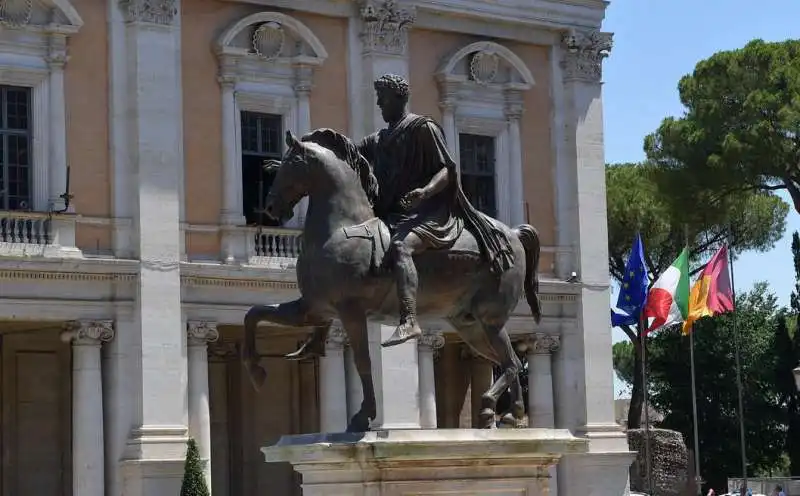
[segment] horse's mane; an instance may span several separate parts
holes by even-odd
[[[362,187],[367,196],[371,206],[373,206],[377,200],[379,192],[378,182],[373,172],[371,165],[359,151],[355,143],[347,137],[340,133],[332,129],[326,128],[321,128],[302,136],[301,141],[315,143],[332,151],[338,159],[346,162],[358,175]]]

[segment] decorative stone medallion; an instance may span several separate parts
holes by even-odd
[[[0,0],[0,24],[11,27],[21,27],[30,23],[32,14],[32,0]]]
[[[497,54],[484,51],[480,52],[476,52],[472,55],[469,66],[470,76],[477,83],[483,85],[487,85],[494,82],[498,74],[500,58]]]
[[[286,38],[283,28],[279,23],[272,21],[261,24],[254,32],[252,42],[253,51],[260,57],[269,60],[277,58],[280,56],[285,46]]]

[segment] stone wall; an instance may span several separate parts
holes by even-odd
[[[646,468],[645,450],[646,433],[645,429],[633,429],[627,431],[629,450],[637,452],[637,457],[631,467],[631,490],[664,496],[678,496],[682,494],[686,486],[688,475],[688,452],[682,436],[679,432],[662,429],[649,429],[650,438],[651,464],[653,488],[648,487]]]

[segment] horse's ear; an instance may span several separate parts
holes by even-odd
[[[301,144],[300,143],[292,132],[291,130],[287,130],[286,135],[286,144],[289,149],[291,149],[299,146]]]

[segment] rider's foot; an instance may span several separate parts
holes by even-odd
[[[325,356],[325,348],[324,343],[317,335],[317,333],[313,333],[308,339],[306,339],[296,351],[284,355],[284,358],[291,360],[301,360]]]
[[[382,347],[389,347],[401,344],[409,340],[419,338],[422,334],[422,330],[418,325],[416,319],[412,317],[402,321],[398,326],[391,337],[382,343]]]

